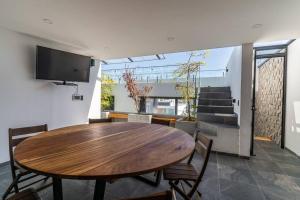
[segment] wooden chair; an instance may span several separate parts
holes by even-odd
[[[178,192],[185,200],[191,200],[196,191],[201,198],[201,193],[197,189],[202,179],[208,163],[213,141],[210,139],[199,133],[199,130],[196,130],[194,135],[196,144],[195,149],[190,157],[186,163],[180,163],[176,164],[164,169],[164,178],[169,181],[171,188]],[[193,159],[195,152],[199,153],[203,160],[203,161],[200,173],[199,174],[191,163]],[[184,183],[190,188],[189,191],[185,191],[183,184]],[[183,188],[178,187],[179,182]]]
[[[23,191],[16,194],[9,198],[7,199],[10,200],[41,200],[41,199],[35,190],[31,189],[27,189]]]
[[[107,123],[112,122],[112,118],[102,118],[100,119],[89,119],[89,124],[98,123]]]
[[[149,123],[150,125],[151,121],[152,115],[144,114],[146,115],[134,114],[128,114],[128,122],[132,122],[143,123]]]
[[[155,194],[145,197],[134,198],[126,199],[127,200],[172,200],[172,192],[170,191],[167,191],[163,192]]]
[[[13,188],[15,193],[17,193],[21,190],[26,188],[34,184],[43,181],[45,181],[49,178],[43,176],[43,178],[32,181],[29,183],[23,185],[19,188],[18,184],[29,180],[34,178],[40,175],[31,172],[24,169],[17,164],[14,159],[14,148],[20,143],[26,139],[38,133],[43,132],[48,130],[47,125],[47,124],[43,125],[29,127],[17,128],[14,129],[10,128],[9,131],[9,147],[10,163],[13,181],[6,191],[3,195],[3,199],[5,199],[8,195],[13,193],[12,190]],[[43,189],[51,185],[53,183],[42,186],[44,187],[39,188],[39,190]]]
[[[163,125],[170,126],[171,120],[170,119],[166,119],[162,118],[152,117],[151,122],[153,124],[158,124]]]

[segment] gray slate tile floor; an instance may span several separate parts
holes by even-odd
[[[255,146],[256,156],[248,160],[216,153],[212,153],[207,170],[199,189],[203,195],[202,200],[300,200],[300,161],[297,157],[285,150],[281,150],[276,144],[266,142],[256,141]],[[168,189],[169,187],[167,181],[162,181],[161,185],[157,188],[152,187],[136,180],[131,178],[127,178],[118,180],[112,184],[107,184],[105,196],[105,200],[111,200],[123,198],[141,196]],[[94,181],[63,180],[63,185],[64,199],[69,200],[85,200],[92,199],[94,186]],[[0,194],[1,196],[11,180],[10,169],[8,165],[0,167]],[[40,192],[41,197],[45,200],[52,200],[52,187]],[[198,166],[201,161],[197,156],[193,165]]]

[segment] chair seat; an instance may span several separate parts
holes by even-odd
[[[176,180],[185,180],[196,181],[199,175],[193,165],[185,163],[180,163],[173,165],[164,169],[164,178],[167,180],[175,181]]]

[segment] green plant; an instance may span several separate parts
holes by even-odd
[[[196,73],[199,72],[201,66],[205,66],[203,65],[207,64],[203,61],[193,61],[191,60],[195,57],[200,57],[203,59],[207,58],[208,53],[207,51],[203,51],[198,54],[194,52],[191,52],[189,56],[187,63],[181,64],[177,70],[175,70],[175,77],[183,78],[183,76],[187,80],[183,83],[177,83],[175,87],[180,93],[184,101],[187,105],[186,111],[184,114],[188,116],[184,119],[188,121],[193,121],[193,119],[192,114],[196,115],[195,114],[196,105],[191,106],[191,102],[196,96],[197,92],[196,91],[196,85],[192,79],[191,81],[191,75]],[[194,112],[192,113],[193,108]]]
[[[114,97],[112,95],[112,91],[114,83],[114,81],[107,75],[103,75],[101,79],[101,109],[104,110],[112,110],[113,108],[114,101]]]

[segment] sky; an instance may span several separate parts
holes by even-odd
[[[147,79],[151,80],[160,79],[172,79],[174,70],[176,70],[180,64],[185,63],[188,61],[191,51],[186,51],[188,52],[183,52],[163,54],[158,55],[163,58],[159,60],[156,56],[152,55],[153,56],[134,57],[130,58],[135,62],[131,62],[126,58],[116,59],[110,60],[106,60],[107,64],[102,64],[102,74],[106,74],[117,81],[117,80],[121,78],[122,74],[125,70],[125,68],[135,68],[134,73],[136,76],[137,80],[141,80],[145,81]],[[203,58],[199,56],[193,57],[192,61],[204,61],[205,65],[201,67],[201,77],[216,77],[223,76],[226,66],[234,48],[235,47],[228,47],[226,48],[220,48],[207,50],[207,56]],[[197,53],[195,54],[204,53],[200,49],[199,51],[192,51]]]
[[[159,59],[154,55],[138,57],[131,57],[132,62],[126,58],[116,59],[110,60],[106,60],[107,64],[102,64],[102,69],[101,74],[107,74],[117,82],[122,79],[122,75],[126,68],[134,69],[134,73],[138,81],[155,80],[162,80],[171,79],[173,80],[174,76],[174,72],[178,67],[179,65],[187,62],[189,58],[191,51],[185,52],[159,54],[159,56],[164,59]],[[200,60],[206,63],[201,69],[200,77],[218,77],[223,76],[226,69],[227,64],[233,51],[234,47],[229,47],[225,48],[219,48],[207,50],[209,55],[204,59],[201,57],[195,57],[193,61],[198,61]],[[254,44],[255,47],[261,46],[265,46],[285,44],[289,42],[289,40],[282,40],[280,41],[275,41],[271,42],[259,43]],[[265,59],[257,60],[257,64],[262,63]],[[263,53],[273,53],[277,50],[270,50],[273,52],[268,52],[264,51]],[[200,50],[198,51],[192,51],[195,52],[204,52]]]

